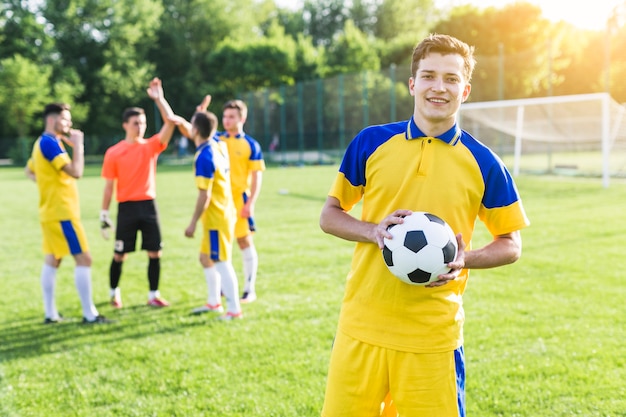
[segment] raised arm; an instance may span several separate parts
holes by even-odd
[[[151,81],[147,92],[150,98],[154,101],[158,108],[163,121],[163,125],[160,132],[161,139],[159,140],[164,144],[168,144],[171,139],[175,126],[172,119],[175,115],[169,104],[165,98],[161,80],[155,76]]]

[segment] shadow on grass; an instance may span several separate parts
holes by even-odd
[[[217,314],[192,315],[190,307],[182,306],[160,309],[144,305],[125,306],[122,310],[116,310],[101,308],[102,302],[98,307],[101,314],[115,322],[106,324],[84,324],[81,317],[66,317],[62,322],[51,324],[44,324],[40,316],[32,316],[15,320],[6,319],[0,322],[0,364],[8,361],[66,352],[96,343],[114,343],[121,340],[140,339],[164,333],[180,333],[191,327],[200,326],[213,327],[213,323],[220,325],[225,324],[217,320]]]

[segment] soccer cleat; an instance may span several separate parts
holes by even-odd
[[[223,315],[218,317],[218,320],[225,321],[229,321],[241,319],[243,318],[243,315],[241,311],[237,313],[227,312],[227,313]]]
[[[252,292],[244,292],[240,300],[241,303],[245,304],[254,302],[257,298],[256,293]]]
[[[201,314],[209,312],[213,312],[222,313],[224,310],[222,305],[220,304],[212,305],[207,303],[207,304],[192,310],[192,314]]]
[[[111,298],[110,303],[113,308],[121,309],[123,306],[122,302],[121,297],[118,297],[114,296],[112,297]]]
[[[88,320],[87,318],[83,317],[83,319],[82,323],[85,324],[108,324],[113,323],[115,322],[101,315],[97,315],[93,320]]]
[[[158,297],[152,298],[154,299],[149,300],[147,304],[149,306],[162,308],[160,307],[167,307],[170,305],[165,299]]]
[[[64,321],[64,319],[63,317],[59,315],[58,317],[54,318],[45,317],[43,324],[57,324],[63,321]]]

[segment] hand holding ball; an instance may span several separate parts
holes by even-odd
[[[392,239],[384,239],[383,258],[391,273],[407,284],[416,285],[425,285],[436,280],[439,275],[447,273],[450,269],[447,264],[455,260],[458,252],[458,247],[455,234],[448,224],[441,218],[433,214],[425,212],[414,212],[410,215],[405,217],[403,223],[390,226],[388,230],[393,235]]]

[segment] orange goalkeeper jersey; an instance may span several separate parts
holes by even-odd
[[[158,157],[160,153],[166,149],[168,145],[160,143],[160,135],[156,134],[150,138],[133,143],[123,140],[112,146],[105,153],[102,170],[102,178],[116,181],[116,200],[119,202],[153,200],[156,196],[156,181],[155,177]]]

